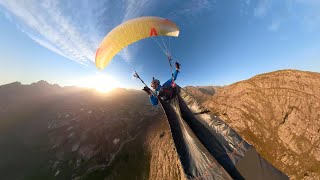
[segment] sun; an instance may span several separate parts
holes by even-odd
[[[77,81],[76,81],[75,85],[80,87],[91,88],[97,90],[98,92],[105,93],[109,92],[114,89],[120,87],[120,86],[119,82],[109,75],[97,73],[97,74],[87,77],[84,78]]]
[[[96,81],[98,82],[94,82],[90,84],[91,85],[87,87],[90,88],[91,88],[96,90],[102,93],[106,93],[109,92],[115,88],[117,88],[112,86],[114,85],[104,84],[100,84],[100,82]]]

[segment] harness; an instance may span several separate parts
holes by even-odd
[[[175,95],[176,94],[175,87],[169,86],[165,87],[163,87],[160,89],[158,97],[159,97],[164,101],[168,101],[172,99]]]

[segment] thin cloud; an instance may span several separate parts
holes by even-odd
[[[304,30],[311,32],[316,31],[320,29],[320,0],[288,0],[284,1],[270,0],[257,0],[254,5],[253,13],[254,17],[259,18],[264,18],[267,16],[271,17],[271,21],[267,28],[268,30],[276,32],[282,27],[284,27],[286,23],[291,23],[293,22],[297,24],[301,24]],[[247,1],[252,4],[252,1]],[[251,5],[247,3],[248,7]]]
[[[264,17],[266,16],[268,12],[271,7],[271,0],[258,0],[257,3],[256,7],[254,9],[254,16],[257,17]]]
[[[157,1],[141,0],[142,1],[128,0],[115,1],[111,0],[102,1],[98,0],[93,3],[86,0],[73,1],[55,0],[47,0],[43,1],[33,0],[24,1],[18,0],[0,0],[0,10],[12,23],[16,24],[19,29],[40,45],[62,56],[83,64],[88,64],[94,61],[96,49],[106,33],[122,22],[139,16],[152,14],[149,10],[168,6],[165,3]],[[179,16],[192,17],[206,9],[211,9],[214,2],[207,0],[193,0],[186,3],[181,3],[181,6],[170,11],[167,17],[171,15]],[[120,57],[128,62],[133,60],[140,46],[136,46],[126,48],[118,54]]]
[[[214,1],[204,0],[193,0],[183,3],[179,6],[175,7],[176,9],[176,10],[169,13],[168,17],[171,19],[182,17],[189,20],[188,21],[188,22],[192,22],[190,20],[202,13],[212,9],[214,8],[214,4],[218,3],[217,2],[213,0]]]
[[[267,28],[271,31],[278,31],[282,22],[280,19],[275,19],[273,20],[272,21],[272,22],[270,26]]]
[[[134,54],[132,50],[129,50],[129,47],[125,47],[119,54],[127,63],[131,63],[133,59]],[[131,47],[130,49],[132,49]]]
[[[307,9],[304,15],[299,17],[302,18],[298,21],[302,22],[303,27],[305,27],[307,31],[312,32],[318,31],[320,28],[320,1],[318,0],[297,0],[297,6],[306,8]]]
[[[307,5],[317,6],[320,7],[320,1],[318,0],[296,0],[297,3],[301,3]]]
[[[75,11],[67,12],[71,14],[68,16],[66,12],[68,8],[73,8],[66,3],[61,3],[58,1],[45,1],[41,3],[36,0],[27,1],[11,0],[1,0],[0,4],[8,10],[13,18],[18,25],[21,31],[25,33],[32,39],[39,44],[58,54],[81,63],[85,63],[90,60],[93,61],[95,52],[94,47],[95,45],[93,41],[95,37],[87,38],[94,34],[85,34],[88,33],[82,30],[89,29],[92,24],[83,24],[80,26],[81,22],[73,17],[76,15]],[[89,14],[94,13],[92,10]]]

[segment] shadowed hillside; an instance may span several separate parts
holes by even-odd
[[[1,150],[0,175],[3,179],[48,179],[52,178],[67,179],[91,178],[101,179],[101,176],[113,179],[128,179],[128,176],[137,178],[148,177],[150,157],[144,147],[145,128],[162,112],[157,108],[151,107],[146,95],[142,92],[133,90],[117,89],[108,94],[100,94],[90,90],[72,87],[63,88],[56,85],[51,85],[43,81],[29,85],[23,85],[16,83],[0,86],[0,129],[0,142],[2,146]]]

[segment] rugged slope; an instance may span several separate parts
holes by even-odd
[[[172,137],[169,127],[169,125],[164,114],[158,119],[154,119],[154,123],[150,126],[147,132],[146,148],[147,148],[149,152],[151,157],[150,165],[150,169],[149,180],[161,180],[165,179],[172,180],[184,180],[183,171],[175,149],[174,143]]]
[[[167,120],[160,108],[155,108],[151,106],[144,92],[118,89],[110,95],[101,95],[91,91],[72,87],[61,87],[41,81],[30,85],[23,85],[16,83],[0,86],[0,137],[1,149],[0,176],[4,179],[148,179],[183,179],[183,173],[173,143]],[[188,91],[214,113],[224,120],[249,142],[270,162],[294,179],[319,179],[320,175],[320,114],[320,77],[319,73],[285,70],[259,75],[247,80],[224,87],[185,87]]]
[[[202,103],[210,98],[222,88],[223,87],[217,86],[187,86],[183,88],[190,93],[199,103]]]
[[[253,144],[256,148],[265,158],[292,178],[297,179],[320,179],[320,77],[319,73],[308,72],[289,70],[285,70],[259,75],[247,80],[239,82],[223,88],[203,104],[218,115],[243,136],[248,141]]]

